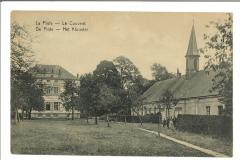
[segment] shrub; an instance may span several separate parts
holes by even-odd
[[[224,116],[210,115],[212,116],[206,115],[178,115],[177,121],[176,122],[176,126],[177,130],[184,131],[186,131],[196,133],[207,134],[220,136],[229,137],[231,138],[232,136],[232,117],[228,116]]]

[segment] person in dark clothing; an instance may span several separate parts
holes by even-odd
[[[163,127],[167,126],[166,125],[166,119],[164,119],[163,122]]]
[[[167,123],[166,121],[167,125],[168,130],[169,128],[169,124],[170,120],[171,119],[167,118]]]
[[[174,128],[176,128],[176,117],[174,115],[173,122]]]

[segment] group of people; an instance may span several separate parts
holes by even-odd
[[[176,117],[168,117],[166,120],[164,117],[163,122],[163,127],[167,127],[169,129],[175,129],[176,125]]]

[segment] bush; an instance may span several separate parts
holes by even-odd
[[[210,115],[212,116],[206,115],[178,115],[177,121],[176,122],[176,126],[177,130],[184,131],[186,131],[196,133],[207,134],[220,136],[227,137],[232,137],[232,117],[226,116],[220,116]]]

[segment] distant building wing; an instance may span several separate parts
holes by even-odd
[[[32,71],[34,77],[37,78],[45,78],[62,79],[76,79],[76,77],[72,74],[62,67],[58,65],[48,65],[38,64],[30,70]]]

